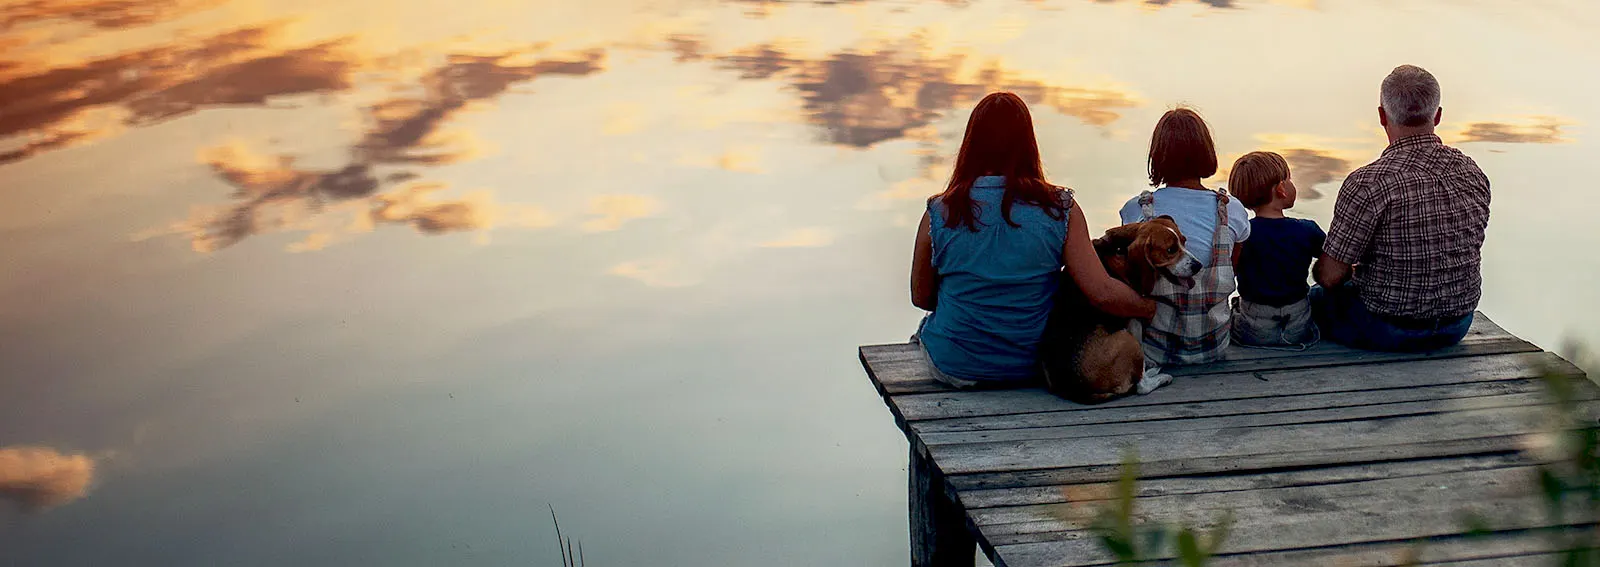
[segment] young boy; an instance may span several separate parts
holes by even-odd
[[[1318,330],[1313,322],[1308,297],[1308,272],[1313,259],[1320,256],[1325,237],[1323,230],[1312,220],[1285,218],[1283,211],[1293,207],[1297,194],[1287,162],[1282,156],[1271,152],[1252,152],[1238,159],[1229,174],[1229,191],[1243,205],[1256,213],[1250,221],[1250,238],[1243,243],[1236,271],[1239,295],[1233,306],[1233,338],[1242,344],[1255,346],[1306,347],[1320,339]]]

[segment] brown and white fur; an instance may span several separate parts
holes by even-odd
[[[1129,319],[1108,314],[1094,307],[1069,274],[1064,270],[1039,350],[1047,388],[1056,395],[1082,403],[1099,403],[1125,395],[1133,390],[1144,375],[1144,358],[1139,339],[1128,330]],[[1149,295],[1158,278],[1174,272],[1191,274],[1199,265],[1184,249],[1185,239],[1170,216],[1161,216],[1146,222],[1128,224],[1111,229],[1093,243],[1097,254],[1110,275],[1126,283],[1141,295]]]

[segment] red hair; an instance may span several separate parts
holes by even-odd
[[[965,226],[972,231],[977,231],[977,205],[971,197],[971,187],[978,176],[999,175],[1007,178],[1001,204],[1002,219],[1013,228],[1021,226],[1011,220],[1010,211],[1016,201],[1040,207],[1051,219],[1064,220],[1067,206],[1056,188],[1045,179],[1030,114],[1024,101],[1012,92],[997,92],[987,96],[978,103],[970,116],[950,180],[944,192],[934,197],[941,200],[946,210],[945,227]]]

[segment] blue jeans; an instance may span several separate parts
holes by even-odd
[[[1402,352],[1417,352],[1434,350],[1456,344],[1466,335],[1473,320],[1473,314],[1427,322],[1407,322],[1368,311],[1356,285],[1348,282],[1330,290],[1317,286],[1311,287],[1310,294],[1314,317],[1323,337],[1351,347],[1367,350]]]

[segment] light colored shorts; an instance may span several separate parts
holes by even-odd
[[[1320,333],[1313,320],[1309,297],[1284,306],[1277,307],[1249,302],[1235,296],[1232,307],[1233,320],[1232,327],[1233,340],[1243,345],[1261,347],[1283,347],[1303,349],[1319,341]]]
[[[936,380],[959,389],[968,389],[981,385],[977,382],[950,376],[939,369],[934,363],[925,346],[921,343],[919,335],[922,325],[926,323],[926,318],[918,326],[919,332],[910,336],[910,342],[916,344],[930,375]]]

